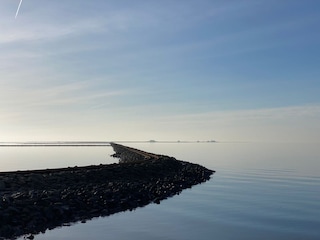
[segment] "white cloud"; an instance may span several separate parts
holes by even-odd
[[[57,39],[66,37],[71,35],[75,36],[79,35],[95,33],[99,32],[100,33],[106,31],[107,29],[104,22],[98,21],[84,20],[73,24],[63,25],[58,25],[54,24],[48,25],[39,23],[28,26],[24,24],[23,26],[28,28],[14,28],[7,26],[0,25],[2,27],[3,31],[0,37],[0,44],[10,44],[18,42],[37,41],[46,39],[52,41]]]
[[[247,121],[250,120],[262,120],[269,119],[278,120],[292,118],[318,117],[320,117],[320,105],[307,105],[303,106],[293,106],[274,108],[257,109],[239,110],[233,110],[219,111],[209,112],[197,114],[190,114],[174,116],[173,119],[177,119],[178,122],[184,119],[196,119],[200,121],[206,121],[206,119],[214,119],[218,120],[235,119]]]
[[[130,93],[128,90],[93,90],[95,89],[90,90],[94,84],[87,81],[78,82],[56,85],[58,86],[48,86],[36,88],[31,88],[7,87],[3,90],[0,98],[2,106],[8,106],[12,109],[28,110],[29,111],[33,109],[35,111],[40,107],[49,109],[62,107],[68,109],[78,106],[83,106],[95,104],[109,99],[115,97],[126,95]]]

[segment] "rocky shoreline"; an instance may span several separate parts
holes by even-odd
[[[40,233],[50,229],[76,222],[84,222],[95,217],[106,216],[122,211],[131,210],[152,203],[158,203],[162,200],[179,193],[183,190],[197,184],[207,181],[214,172],[199,165],[177,160],[171,157],[149,153],[117,144],[111,143],[115,152],[114,156],[120,158],[120,164],[114,164],[56,169],[26,171],[6,172],[0,173],[0,239],[13,239],[23,235]]]

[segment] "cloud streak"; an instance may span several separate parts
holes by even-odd
[[[100,21],[82,20],[82,21],[75,23],[63,25],[52,24],[50,25],[38,23],[31,26],[25,25],[22,26],[27,28],[12,28],[11,26],[7,26],[7,29],[3,29],[3,33],[0,38],[0,43],[5,44],[11,44],[23,42],[30,42],[44,40],[54,41],[70,36],[74,36],[74,37],[88,34],[99,33],[106,31],[106,27],[104,23]]]
[[[297,120],[320,119],[320,105],[313,104],[315,105],[296,106],[292,106],[275,108],[255,109],[239,110],[219,111],[207,112],[195,114],[181,114],[162,118],[163,121],[174,122],[172,121],[181,122],[193,122],[197,123],[212,122],[219,122],[224,123],[236,121],[246,122],[250,124],[261,121],[267,122],[278,121],[284,121]]]
[[[91,87],[89,82],[78,82],[70,84],[65,84],[61,85],[35,89],[33,88],[25,89],[27,88],[7,87],[1,96],[1,105],[5,106],[9,106],[10,109],[18,109],[26,111],[35,110],[39,108],[44,109],[50,109],[55,108],[56,110],[69,109],[75,108],[77,106],[85,109],[89,105],[94,105],[101,102],[108,101],[113,98],[129,95],[130,91],[122,89],[120,90],[111,90],[95,91],[97,90],[87,91]]]
[[[15,16],[15,18],[17,18],[21,5],[23,0],[20,0],[20,2],[17,9]]]

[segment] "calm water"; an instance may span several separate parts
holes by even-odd
[[[131,212],[124,212],[104,218],[98,218],[83,224],[75,224],[70,227],[65,227],[48,231],[44,234],[37,235],[35,239],[135,239],[139,240],[160,239],[193,239],[316,239],[320,239],[320,155],[319,144],[283,144],[237,143],[159,144],[128,144],[128,145],[151,152],[173,156],[179,159],[201,164],[216,171],[211,180],[205,183],[184,191],[179,195],[161,202],[161,205],[152,204]],[[21,169],[34,169],[85,165],[115,162],[109,156],[112,152],[112,147],[50,147],[7,148],[1,147],[0,152],[0,162],[3,171]]]

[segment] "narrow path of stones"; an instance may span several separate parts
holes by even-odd
[[[160,155],[150,153],[137,149],[122,145],[114,143],[110,143],[110,144],[113,148],[115,152],[116,153],[112,156],[119,158],[120,159],[120,163],[129,162],[139,161],[143,160],[158,159],[162,156]]]
[[[184,189],[189,188],[194,185],[208,180],[213,172],[199,165],[176,160],[176,158],[148,153],[116,144],[112,144],[117,156],[122,156],[126,160],[120,159],[121,164],[116,164],[45,170],[6,172],[0,173],[0,239],[13,239],[24,234],[34,234],[75,222],[84,222],[94,217],[110,215],[120,211],[132,210],[150,203],[158,203],[162,200],[179,193]]]

